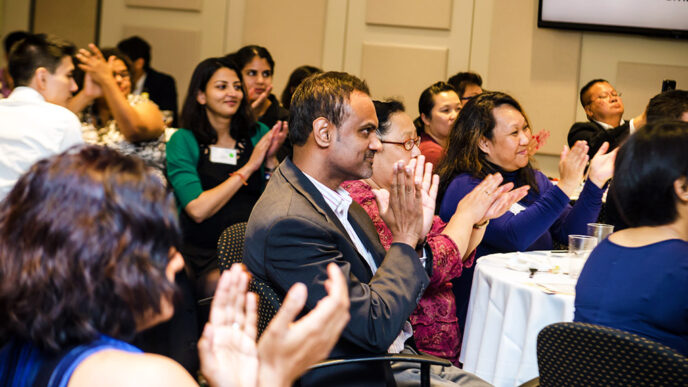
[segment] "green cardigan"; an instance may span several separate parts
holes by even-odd
[[[203,191],[200,179],[197,170],[200,154],[200,148],[196,139],[191,131],[186,129],[179,129],[172,136],[168,142],[166,148],[166,157],[168,178],[174,190],[180,210],[186,207],[191,201],[200,196]],[[262,123],[258,122],[256,133],[250,140],[254,146],[270,129]],[[264,173],[261,166],[261,175]]]

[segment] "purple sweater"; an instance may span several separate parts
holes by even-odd
[[[569,198],[557,187],[552,184],[542,172],[535,170],[535,176],[540,192],[538,193],[531,189],[526,197],[519,202],[524,209],[516,214],[510,210],[499,218],[491,220],[486,230],[484,238],[477,250],[477,257],[494,253],[515,251],[546,250],[552,249],[553,238],[567,245],[568,234],[587,234],[587,223],[596,221],[601,207],[603,191],[590,181],[586,182],[578,200],[574,206],[569,205]],[[440,208],[439,216],[446,222],[454,213],[459,201],[482,181],[467,173],[463,173],[453,178],[445,193]],[[507,173],[503,172],[504,183],[514,182],[517,187],[523,184],[516,184],[516,172]]]

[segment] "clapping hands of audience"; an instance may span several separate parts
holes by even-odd
[[[590,162],[589,175],[589,179],[601,189],[612,176],[614,172],[614,164],[619,147],[611,152],[607,152],[609,148],[609,143],[604,142],[598,150]]]
[[[91,87],[91,92],[89,95],[94,91],[94,86],[100,88],[109,82],[116,87],[115,80],[112,71],[112,64],[116,58],[112,56],[106,60],[98,47],[93,44],[89,44],[89,49],[80,48],[76,56],[80,63],[78,67],[86,73],[85,78],[84,88]],[[99,94],[93,95],[96,98],[102,95],[102,89]],[[88,82],[95,83],[95,85],[89,85]]]
[[[530,157],[534,156],[537,151],[545,144],[547,140],[550,136],[550,132],[544,129],[532,135],[530,141],[528,145],[528,154]]]
[[[509,183],[499,186],[503,179],[499,172],[488,176],[460,201],[457,206],[457,213],[463,213],[470,214],[470,225],[482,224],[487,221],[501,216],[515,203],[522,199],[527,193],[530,187],[525,185],[513,190],[513,183]]]
[[[499,186],[504,179],[498,172],[487,176],[475,188],[459,201],[456,211],[447,224],[443,232],[455,242],[464,260],[468,258],[469,253],[475,249],[482,239],[487,221],[500,217],[515,203],[522,199],[527,193],[530,187],[526,185],[512,190],[514,183],[509,183]],[[475,224],[478,229],[474,229]]]
[[[329,294],[319,301],[314,309],[298,321],[293,321],[305,305],[307,294],[306,287],[298,282],[288,292],[281,307],[257,343],[257,295],[248,292],[249,275],[241,265],[236,264],[222,275],[212,304],[210,318],[198,343],[201,371],[212,386],[233,387],[278,386],[289,386],[314,363],[323,359],[328,355],[349,319],[349,307],[348,290],[342,273],[336,265],[331,264],[327,267],[329,278],[324,284]]]
[[[589,148],[585,141],[577,141],[571,149],[565,146],[560,156],[559,168],[560,180],[558,187],[570,198],[577,190],[584,178],[584,171],[589,158],[587,154]]]
[[[414,247],[424,240],[430,227],[426,225],[426,216],[430,207],[434,213],[434,204],[429,203],[436,194],[439,177],[431,177],[432,164],[416,168],[419,159],[413,158],[407,166],[402,160],[395,163],[393,171],[395,180],[391,187],[391,192],[384,189],[374,189],[373,191],[377,199],[380,215],[391,231],[394,242],[405,243]]]

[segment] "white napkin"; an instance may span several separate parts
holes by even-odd
[[[552,267],[552,265],[549,258],[545,252],[517,252],[511,255],[510,259],[507,263],[506,267],[513,270],[528,272],[530,268],[535,268],[539,271],[549,271]]]

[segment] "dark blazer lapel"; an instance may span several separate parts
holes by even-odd
[[[366,248],[371,254],[378,267],[381,265],[386,252],[380,241],[378,233],[371,219],[362,207],[357,202],[353,201],[349,209],[348,216],[349,221],[357,234]]]
[[[290,184],[301,194],[312,203],[315,209],[323,215],[330,222],[334,224],[347,239],[354,246],[346,230],[325,200],[322,195],[313,184],[293,163],[288,156],[279,167],[277,171],[282,174],[286,181]]]

